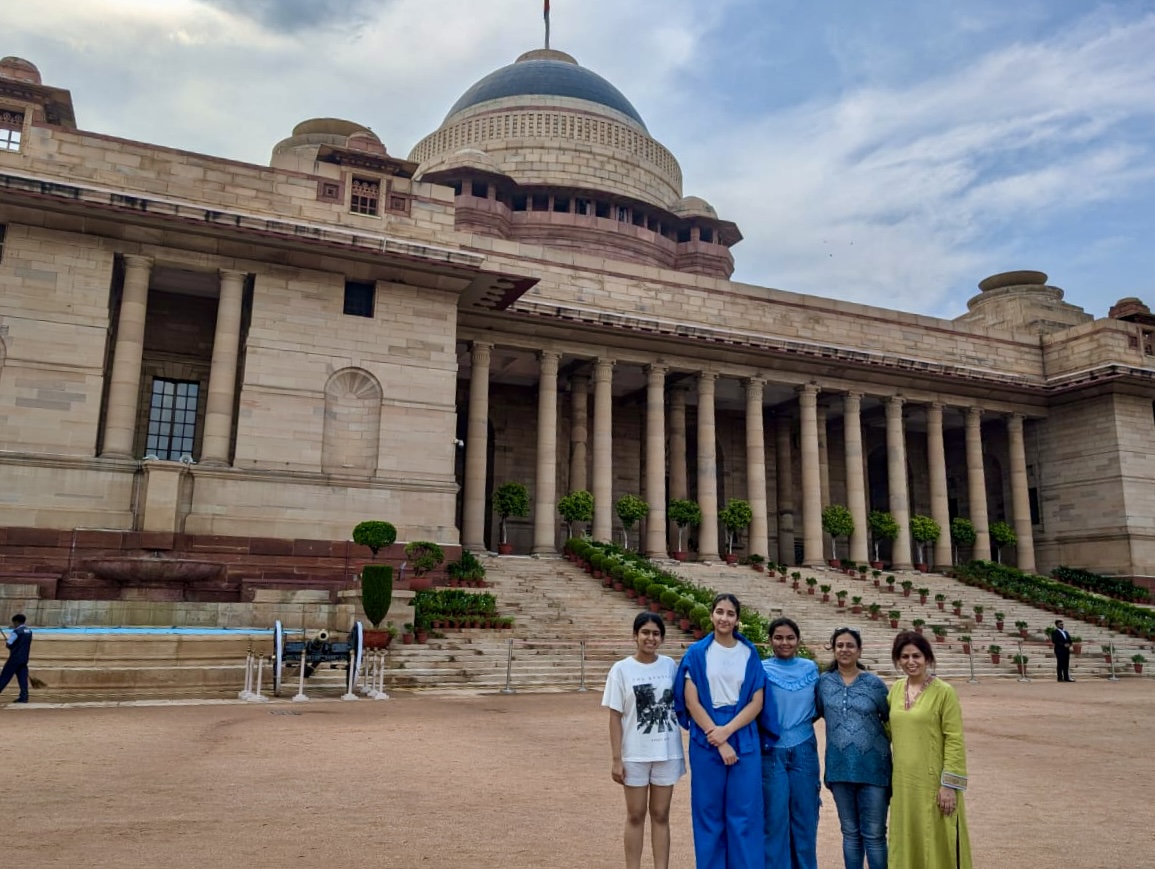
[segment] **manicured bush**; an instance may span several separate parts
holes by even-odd
[[[887,540],[892,541],[897,538],[900,530],[897,522],[890,512],[878,510],[872,510],[868,517],[868,525],[871,531],[874,553],[874,562],[880,561],[880,546],[882,541]]]
[[[444,559],[444,552],[438,544],[428,541],[413,541],[406,545],[404,550],[410,566],[415,577],[421,577],[441,564]]]
[[[628,548],[629,544],[629,533],[632,528],[636,524],[648,514],[648,504],[643,499],[631,494],[625,494],[615,504],[615,511],[622,524],[624,545]]]
[[[833,559],[838,559],[837,546],[837,539],[841,537],[849,538],[854,533],[854,522],[852,514],[844,505],[829,505],[822,510],[822,530],[831,537]]]
[[[668,519],[675,523],[678,529],[678,536],[677,551],[682,551],[683,530],[687,526],[701,524],[701,510],[696,501],[681,499],[675,499],[670,501],[667,512]]]
[[[376,629],[386,616],[391,603],[393,568],[387,565],[371,564],[363,566],[361,574],[361,589],[362,605],[367,618]]]
[[[595,501],[591,493],[585,490],[575,490],[562,497],[558,502],[557,508],[560,515],[567,525],[567,535],[572,537],[573,533],[572,527],[574,522],[590,522],[593,518]]]
[[[397,534],[395,526],[389,522],[376,520],[367,520],[356,525],[352,533],[352,539],[355,544],[368,547],[375,558],[381,549],[389,547],[395,542]]]
[[[1111,597],[1127,601],[1137,601],[1144,602],[1149,599],[1149,593],[1129,580],[1099,575],[1083,569],[1060,566],[1052,571],[1051,577],[1057,581]]]

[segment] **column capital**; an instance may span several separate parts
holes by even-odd
[[[762,374],[755,374],[745,379],[745,384],[749,387],[763,387],[768,383],[768,378]]]
[[[155,261],[153,257],[145,255],[135,254],[123,254],[123,259],[127,268],[150,270],[153,266]]]
[[[984,409],[976,405],[971,405],[966,408],[966,416],[968,424],[980,424]]]
[[[863,396],[862,392],[852,392],[845,393],[843,400],[844,413],[850,412],[857,413],[861,413],[861,404]]]
[[[816,401],[818,394],[822,391],[816,382],[809,382],[797,387],[796,388],[796,392],[801,396],[812,396]]]
[[[218,274],[221,281],[231,280],[235,281],[242,282],[248,277],[248,272],[239,270],[223,269],[219,269]]]
[[[598,357],[595,364],[594,380],[597,382],[611,382],[613,371],[616,363],[613,359],[606,357]]]
[[[713,383],[717,380],[719,375],[717,371],[712,369],[701,369],[697,375],[699,382],[709,382]]]
[[[646,366],[646,370],[648,381],[652,384],[660,383],[664,386],[664,380],[669,371],[669,366],[661,361],[657,361]]]
[[[473,341],[471,348],[471,357],[474,363],[488,365],[490,361],[492,351],[494,344],[489,342]]]
[[[1007,424],[1009,429],[1013,430],[1022,431],[1025,418],[1023,414],[1016,412],[1014,412],[1007,415]]]
[[[542,350],[537,353],[542,375],[557,376],[561,354],[555,351],[547,350]]]
[[[716,382],[718,375],[716,371],[708,370],[704,370],[698,373],[698,395],[705,394],[714,395]]]

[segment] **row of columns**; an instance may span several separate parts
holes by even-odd
[[[138,418],[149,287],[154,260],[148,256],[124,255],[125,276],[112,362],[104,427],[102,456],[117,458],[132,458]],[[220,270],[220,291],[214,337],[200,464],[227,465],[229,460],[242,313],[243,291],[246,274],[238,271]]]
[[[668,546],[665,507],[668,499],[685,499],[688,494],[686,470],[686,391],[674,390],[669,398],[669,493],[666,489],[666,365],[654,364],[647,368],[644,496],[649,506],[643,549],[651,556],[665,556]],[[598,358],[593,367],[592,485],[586,486],[589,384],[585,376],[574,376],[570,489],[591,489],[595,504],[592,534],[598,540],[613,539],[612,359]],[[819,386],[812,383],[799,388],[803,562],[815,566],[825,561],[820,511],[830,502],[825,409],[818,406]],[[484,548],[489,375],[492,343],[473,343],[462,534],[465,548]],[[533,552],[555,552],[558,353],[542,352],[539,395]],[[719,556],[715,400],[717,373],[705,370],[697,375],[697,492],[702,516],[698,539],[699,557],[707,561]],[[769,554],[769,527],[763,405],[765,379],[746,379],[746,468],[751,512],[750,553]],[[850,559],[862,564],[870,559],[860,392],[843,395],[847,506],[856,527],[849,541]],[[911,568],[910,512],[903,397],[892,396],[885,405],[890,510],[900,530],[892,554],[895,568]],[[943,416],[944,404],[927,405],[928,452],[931,516],[943,531],[932,550],[935,565],[951,564]],[[1034,563],[1022,415],[1014,414],[1008,418],[1012,503],[1020,569],[1034,570]],[[970,517],[976,530],[974,558],[991,558],[981,431],[982,409],[970,406],[966,411],[966,447]],[[777,474],[779,553],[793,552],[795,507],[792,474]],[[776,426],[776,467],[793,468],[790,427]]]

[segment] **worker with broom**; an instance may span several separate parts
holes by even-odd
[[[26,625],[26,616],[18,612],[11,618],[12,632],[4,635],[9,657],[0,672],[0,692],[1,694],[15,675],[19,688],[19,696],[15,703],[29,703],[29,662],[32,632]]]

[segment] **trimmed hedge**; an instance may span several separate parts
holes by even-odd
[[[1147,590],[1136,585],[1129,580],[1099,575],[1083,569],[1061,566],[1052,571],[1051,577],[1060,582],[1125,601],[1137,601],[1146,602],[1150,597]]]

